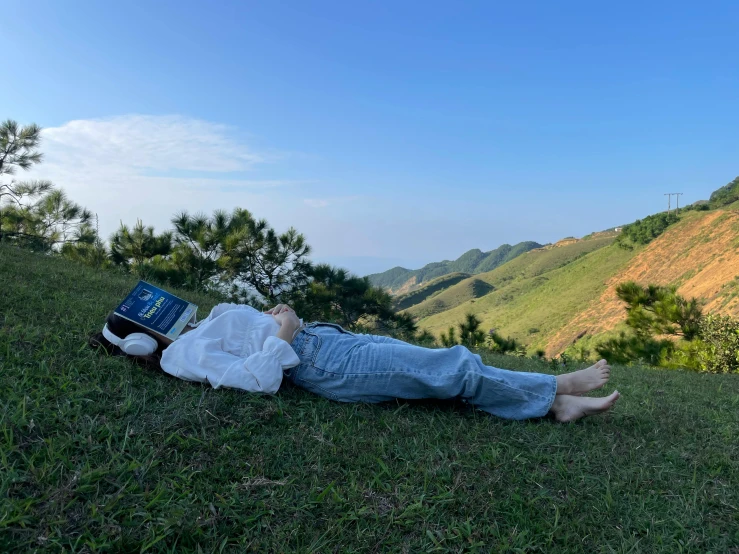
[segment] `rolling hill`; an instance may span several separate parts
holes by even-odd
[[[468,273],[452,273],[447,275],[434,279],[421,286],[422,287],[411,292],[398,295],[394,298],[393,307],[395,310],[400,311],[420,303],[437,293],[442,291],[456,284],[461,281],[470,277]]]
[[[675,285],[682,296],[700,298],[704,304],[704,311],[720,313],[739,318],[739,210],[717,210],[709,212],[691,212],[684,215],[681,221],[638,252],[618,271],[607,279],[603,292],[591,301],[585,309],[561,327],[560,331],[549,338],[545,349],[550,353],[561,351],[574,341],[577,336],[596,336],[614,328],[624,320],[623,303],[616,297],[615,288],[621,282],[633,280],[642,284]]]
[[[614,239],[614,235],[596,237],[586,240],[568,239],[546,247],[535,249],[491,271],[472,276],[404,310],[415,317],[425,318],[454,308],[493,291],[507,291],[511,285],[529,281],[550,271],[564,266],[589,253],[612,243]],[[479,283],[484,283],[489,287],[486,291]],[[423,292],[423,288],[416,292],[419,296]]]
[[[475,274],[490,271],[503,264],[530,250],[543,247],[534,241],[525,241],[512,246],[505,244],[494,250],[487,252],[476,249],[469,250],[456,260],[452,261],[433,262],[417,270],[410,270],[400,267],[396,267],[382,273],[374,274],[367,276],[373,285],[383,287],[393,294],[403,294],[420,288],[423,284],[436,278],[455,273]]]
[[[596,234],[585,240],[569,239],[546,248],[535,249],[489,272],[468,277],[443,290],[437,290],[423,300],[403,310],[418,319],[419,327],[437,335],[461,321],[466,313],[475,313],[482,321],[483,329],[495,328],[500,334],[512,336],[528,345],[530,352],[541,348],[549,355],[556,355],[583,337],[596,337],[612,331],[624,321],[625,312],[615,293],[616,284],[632,279],[643,284],[676,285],[681,295],[703,299],[706,311],[739,315],[739,212],[730,208],[711,211],[694,211],[682,213],[680,221],[648,245],[627,251],[613,244],[615,233]],[[480,294],[473,280],[482,281],[491,288],[488,292]],[[423,289],[419,289],[417,298],[421,298]]]

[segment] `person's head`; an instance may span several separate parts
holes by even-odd
[[[154,334],[132,322],[111,312],[106,319],[106,323],[102,331],[92,335],[89,340],[89,345],[94,348],[104,350],[107,354],[117,356],[125,356],[145,367],[155,369],[160,369],[161,352],[172,342]]]

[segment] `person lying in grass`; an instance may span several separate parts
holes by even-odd
[[[589,368],[558,376],[505,370],[484,365],[480,357],[461,345],[440,349],[423,348],[390,337],[352,333],[335,324],[318,322],[304,325],[292,308],[282,303],[264,313],[246,305],[221,304],[214,307],[206,319],[189,328],[173,342],[111,312],[102,333],[91,336],[90,346],[103,348],[108,354],[127,355],[143,365],[159,368],[178,378],[211,384],[214,388],[225,387],[272,394],[278,391],[284,376],[296,385],[324,397],[341,402],[380,402],[395,399],[460,399],[501,418],[518,419],[536,418],[551,414],[559,421],[566,422],[608,411],[620,397],[617,390],[607,397],[589,398],[581,395],[603,387],[609,379],[610,367],[604,359]]]

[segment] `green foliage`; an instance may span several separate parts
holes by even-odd
[[[712,208],[708,201],[699,201],[684,207],[686,208],[681,208],[681,211],[708,211]]]
[[[112,265],[107,248],[103,242],[98,237],[91,243],[86,242],[70,243],[66,243],[61,247],[60,254],[65,258],[95,269],[107,269]]]
[[[15,121],[5,120],[0,125],[0,177],[15,175],[17,168],[28,170],[35,164],[40,163],[43,155],[36,149],[40,141],[41,128],[34,124],[21,128]],[[11,218],[17,228],[22,219],[19,211],[26,207],[23,202],[25,197],[34,198],[48,191],[52,184],[44,181],[30,182],[17,182],[12,179],[8,181],[0,181],[0,241],[7,235],[6,227],[8,223],[8,216],[4,214],[3,204],[12,204],[14,213]],[[16,230],[12,236],[26,238]]]
[[[661,213],[648,216],[631,224],[624,226],[620,235],[617,237],[616,242],[620,247],[627,249],[632,249],[637,245],[643,245],[647,244],[659,236],[671,225],[680,220],[674,212],[670,213]]]
[[[8,119],[0,123],[0,177],[4,175],[14,175],[17,167],[26,171],[42,160],[42,155],[36,148],[40,142],[41,129],[38,125],[32,124],[22,127],[16,122]]]
[[[470,275],[465,273],[455,273],[436,278],[426,283],[420,288],[407,293],[395,296],[393,300],[393,308],[398,311],[404,310],[418,304],[440,292],[470,277]]]
[[[617,293],[620,299],[626,302],[627,317],[626,321],[631,333],[621,332],[619,336],[600,343],[597,348],[598,354],[614,363],[627,363],[638,361],[665,368],[684,368],[715,373],[739,373],[739,322],[730,317],[711,314],[703,315],[696,299],[687,300],[677,294],[675,287],[663,287],[652,285],[643,287],[630,281],[617,286]],[[676,337],[680,340],[669,340],[666,336]]]
[[[458,324],[458,328],[451,326],[446,333],[442,332],[440,338],[442,346],[449,347],[459,344],[463,345],[469,348],[479,348],[484,347],[492,352],[503,354],[514,352],[518,355],[525,355],[525,348],[512,338],[504,338],[491,328],[487,334],[480,329],[481,322],[473,313],[468,313],[463,321]],[[457,336],[457,328],[459,329],[459,339]]]
[[[264,220],[254,220],[249,217],[246,223],[246,227],[227,247],[226,275],[230,281],[244,282],[273,304],[291,295],[296,291],[306,286],[309,282],[311,265],[308,259],[311,249],[304,237],[293,228],[288,229],[285,233],[279,234]]]
[[[697,299],[687,300],[676,293],[676,287],[665,287],[653,285],[642,286],[634,282],[625,282],[617,286],[616,291],[619,298],[626,303],[627,318],[626,323],[631,333],[621,332],[618,337],[609,339],[598,345],[596,349],[599,355],[615,363],[628,363],[640,360],[653,366],[665,366],[670,364],[676,349],[676,343],[664,336],[675,336],[689,342],[698,336],[702,314]]]
[[[488,350],[501,354],[505,354],[513,352],[521,355],[525,354],[526,348],[514,339],[510,337],[503,338],[498,332],[491,328],[488,332],[486,339]]]
[[[461,344],[469,348],[474,348],[483,345],[485,340],[485,333],[480,328],[481,321],[472,313],[466,313],[464,321],[459,323],[459,339]]]
[[[141,279],[154,279],[164,282],[178,282],[182,279],[171,267],[166,258],[171,253],[172,247],[172,232],[164,232],[159,235],[155,233],[153,226],[145,226],[141,220],[137,220],[136,224],[132,229],[122,223],[119,229],[110,237],[110,258],[113,263],[129,271]]]
[[[705,347],[700,351],[699,356],[701,363],[700,368],[705,371],[715,373],[739,373],[739,321],[727,316],[713,315],[708,315],[700,322],[700,338]]]
[[[617,286],[616,291],[619,298],[626,303],[627,318],[626,323],[639,337],[650,337],[656,335],[672,335],[679,336],[689,341],[696,337],[698,333],[702,312],[697,299],[688,300],[677,294],[677,287],[673,286],[669,287],[650,285],[643,287],[634,282],[626,282]]]
[[[617,338],[611,338],[599,344],[596,348],[598,355],[612,363],[619,364],[625,364],[639,362],[659,367],[663,361],[668,358],[674,349],[674,343],[667,339],[657,339],[633,333],[627,333],[622,331]]]
[[[172,220],[174,227],[172,238],[174,246],[171,252],[171,264],[183,277],[182,286],[195,290],[213,290],[221,285],[228,267],[233,264],[233,256],[240,242],[248,233],[254,222],[250,213],[245,209],[235,208],[231,214],[218,209],[210,218],[203,214],[190,215],[185,211],[175,215]]]
[[[591,350],[586,347],[584,343],[576,343],[574,346],[574,350],[576,358],[579,362],[585,362],[589,360],[591,354]]]
[[[739,200],[739,177],[737,177],[726,185],[718,189],[711,194],[709,201],[710,207],[714,209],[723,207],[733,203]]]
[[[42,160],[42,154],[37,149],[41,139],[41,128],[34,124],[22,127],[11,119],[0,123],[0,178],[6,176],[11,177],[11,181],[0,181],[0,240],[9,240],[18,245],[38,250],[49,251],[68,243],[92,243],[97,236],[90,226],[92,213],[68,199],[63,191],[54,189],[49,181],[16,181],[12,178],[17,169],[28,170]]]
[[[471,313],[468,313],[462,322],[458,323],[457,327],[450,326],[446,333],[442,332],[440,336],[441,345],[448,348],[455,345],[460,344],[470,348],[487,348],[489,351],[502,354],[513,352],[517,354],[525,354],[525,348],[512,338],[504,338],[491,328],[487,334],[480,329],[481,320]]]
[[[291,296],[285,298],[305,320],[335,322],[346,328],[358,330],[360,326],[364,330],[408,338],[413,337],[416,331],[416,325],[409,316],[395,313],[392,309],[391,296],[381,288],[372,286],[368,278],[354,276],[344,269],[333,267],[327,264],[319,264],[308,269],[309,282],[305,288],[294,290]]]
[[[432,347],[436,346],[436,339],[433,334],[428,331],[424,329],[417,334],[413,342],[421,346],[428,347]]]
[[[15,204],[7,204],[0,213],[0,223],[2,230],[2,238],[21,246],[29,247],[36,250],[49,251],[70,243],[93,243],[98,236],[91,225],[92,213],[69,199],[63,191],[52,188],[50,183],[45,182],[23,183],[14,189],[18,197],[25,196],[26,203],[19,201]]]
[[[454,326],[450,326],[447,333],[442,332],[440,336],[440,341],[443,347],[448,348],[458,344],[456,333],[456,329]]]

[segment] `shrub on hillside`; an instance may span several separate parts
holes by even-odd
[[[428,347],[433,347],[437,345],[434,335],[427,330],[424,329],[417,334],[414,342],[421,346]]]
[[[611,363],[618,364],[626,364],[634,362],[640,362],[660,367],[662,361],[669,358],[674,345],[669,339],[656,339],[622,331],[617,338],[611,338],[599,344],[596,349],[599,356],[606,359]]]
[[[514,339],[509,337],[504,338],[494,329],[490,329],[486,335],[480,328],[481,322],[474,314],[469,313],[465,315],[465,320],[459,323],[456,327],[450,326],[447,332],[442,332],[440,336],[441,346],[448,348],[458,344],[461,344],[469,348],[486,348],[492,352],[504,354],[511,353],[522,356],[526,354],[526,347],[518,342]]]
[[[614,363],[624,364],[639,361],[664,368],[683,368],[714,373],[739,373],[739,322],[730,317],[710,314],[704,316],[696,299],[687,300],[676,293],[675,287],[641,286],[632,281],[617,286],[617,293],[620,299],[626,302],[627,317],[626,323],[630,329],[629,333],[621,332],[619,336],[600,343],[596,348],[599,355]]]
[[[673,357],[677,343],[665,337],[670,336],[681,338],[689,342],[696,338],[702,316],[700,307],[696,299],[686,299],[677,294],[675,287],[665,287],[654,285],[642,286],[634,282],[626,282],[617,286],[616,291],[619,298],[626,303],[627,318],[626,323],[630,329],[630,333],[622,332],[618,337],[607,340],[596,347],[598,354],[614,363],[626,363],[638,361],[657,366],[666,366]]]
[[[465,320],[459,324],[460,343],[465,346],[472,348],[483,345],[485,341],[485,333],[480,329],[481,321],[472,312],[465,315]]]
[[[701,369],[708,372],[717,373],[739,373],[739,321],[727,316],[715,315],[708,315],[701,320],[699,334],[703,347],[699,354]]]
[[[514,339],[510,337],[504,338],[493,329],[490,329],[487,336],[487,347],[494,352],[504,354],[508,353],[525,354],[526,350],[524,346],[520,344]]]
[[[443,347],[449,348],[458,344],[456,334],[456,329],[454,326],[450,326],[447,333],[442,332],[440,336],[440,340]]]
[[[731,204],[739,199],[739,177],[736,177],[735,179],[726,185],[718,189],[711,194],[709,201],[711,208],[719,208]]]
[[[621,234],[617,237],[616,242],[620,247],[627,249],[632,249],[637,245],[643,245],[647,244],[659,236],[671,225],[677,222],[679,217],[674,213],[660,213],[649,216],[623,227]]]

